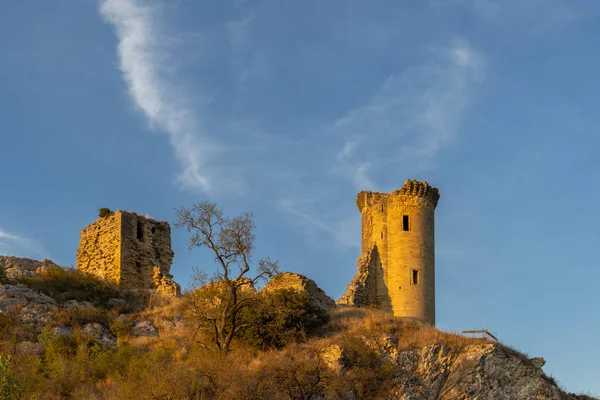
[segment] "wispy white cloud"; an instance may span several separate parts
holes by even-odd
[[[469,8],[487,24],[492,23],[506,30],[515,31],[515,28],[521,28],[531,33],[540,33],[546,30],[566,25],[597,14],[600,10],[600,5],[595,2],[574,2],[566,0],[429,0],[434,9],[441,10],[457,6]]]
[[[483,56],[464,39],[456,38],[447,46],[440,48],[432,48],[430,61],[423,65],[410,68],[388,77],[374,96],[366,105],[348,112],[334,123],[333,129],[346,139],[337,159],[338,164],[351,158],[357,173],[366,160],[379,160],[380,164],[371,166],[375,169],[384,164],[392,163],[398,166],[417,165],[421,169],[432,168],[436,157],[441,149],[458,135],[460,124],[472,103],[475,90],[482,82],[484,78],[485,62]],[[347,151],[358,141],[365,143],[361,151]]]
[[[336,162],[331,171],[341,174],[345,178],[351,181],[358,190],[376,190],[376,186],[368,174],[371,165],[371,161],[354,161],[356,151],[359,150],[361,145],[367,145],[362,138],[355,137],[346,142],[336,157]]]
[[[31,238],[10,232],[0,227],[0,254],[30,257],[39,257],[48,258],[48,254],[39,242]]]
[[[248,45],[249,37],[249,33],[250,27],[252,23],[256,18],[255,14],[250,14],[240,19],[229,21],[226,25],[229,41],[233,47],[242,48]]]
[[[101,0],[100,12],[104,18],[114,26],[119,40],[118,49],[120,68],[132,99],[148,119],[151,125],[168,134],[176,156],[181,163],[183,170],[178,177],[178,181],[186,188],[208,191],[213,189],[214,178],[207,164],[222,151],[213,138],[209,137],[185,93],[170,80],[174,62],[169,56],[169,41],[161,30],[160,11],[160,4],[139,0]]]
[[[377,189],[385,186],[385,179],[390,179],[389,170],[404,171],[403,176],[434,168],[441,151],[459,136],[461,125],[473,102],[478,88],[484,80],[486,63],[482,55],[464,39],[456,38],[445,46],[429,48],[430,56],[427,62],[389,76],[382,84],[371,99],[362,106],[348,111],[327,129],[327,137],[338,141],[337,151],[332,156],[329,180],[323,187],[332,188],[345,188],[344,183],[350,182],[356,191]],[[353,204],[349,203],[342,208],[339,204],[339,190],[319,190],[319,196],[309,201],[299,202],[296,196],[280,201],[280,207],[306,224],[331,235],[339,243],[357,243],[357,239],[342,230],[344,226],[359,230],[360,218]],[[334,214],[327,205],[337,204]]]
[[[304,211],[306,209],[314,211],[313,205],[301,201],[290,199],[283,199],[278,202],[278,206],[288,214],[296,218],[296,222],[306,230],[308,237],[319,238],[320,236],[314,234],[315,230],[324,231],[328,233],[336,242],[344,248],[351,247],[360,248],[360,239],[359,235],[360,229],[360,223],[356,215],[349,215],[346,217],[327,216],[321,213],[317,216],[311,214],[311,211]],[[317,238],[314,244],[318,246],[324,243]]]

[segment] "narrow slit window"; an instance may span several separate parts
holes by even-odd
[[[381,208],[381,212],[384,212],[384,206],[382,203]]]
[[[409,216],[407,215],[403,215],[403,231],[409,231]]]
[[[140,261],[136,261],[136,270],[138,274],[141,273],[141,265]]]
[[[381,232],[381,239],[383,239],[383,232]]]
[[[138,220],[137,223],[137,238],[139,241],[143,241],[144,237],[144,231],[142,222]]]
[[[417,270],[412,270],[412,284],[414,285],[418,285],[419,283],[419,271]]]

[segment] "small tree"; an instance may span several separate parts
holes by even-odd
[[[198,323],[198,328],[210,328],[215,344],[222,353],[227,354],[234,338],[240,334],[246,325],[240,322],[242,310],[251,305],[254,300],[253,292],[255,283],[262,279],[266,279],[278,273],[278,263],[267,258],[259,260],[254,275],[250,276],[254,246],[254,225],[252,213],[245,213],[232,219],[226,218],[216,204],[208,202],[196,203],[189,209],[182,206],[176,210],[176,227],[182,227],[192,234],[189,244],[190,250],[196,247],[206,247],[211,251],[218,266],[218,272],[210,278],[200,271],[196,271],[190,289],[186,290],[183,305]]]

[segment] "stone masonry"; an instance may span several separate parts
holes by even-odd
[[[435,272],[434,249],[434,211],[439,199],[439,191],[425,182],[407,179],[402,188],[391,193],[360,192],[357,197],[357,205],[362,215],[362,253],[358,261],[358,272],[337,304],[364,306],[369,305],[392,313],[397,316],[410,317],[435,325]]]
[[[179,285],[173,281],[170,269],[174,253],[171,248],[170,227],[167,222],[155,220],[135,213],[123,211],[117,211],[107,216],[100,218],[82,230],[80,234],[80,243],[76,258],[77,267],[80,271],[91,273],[112,282],[125,289],[154,289],[164,294],[171,295],[178,295],[180,291]]]

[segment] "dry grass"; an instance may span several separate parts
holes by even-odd
[[[340,308],[332,312],[330,323],[320,332],[322,336],[326,337],[339,334],[355,336],[379,334],[394,337],[398,340],[398,351],[424,347],[429,345],[438,344],[446,345],[452,349],[459,350],[469,345],[489,344],[494,342],[486,338],[476,338],[464,336],[453,332],[443,332],[433,326],[408,318],[399,318],[387,313],[378,310],[366,308]]]

